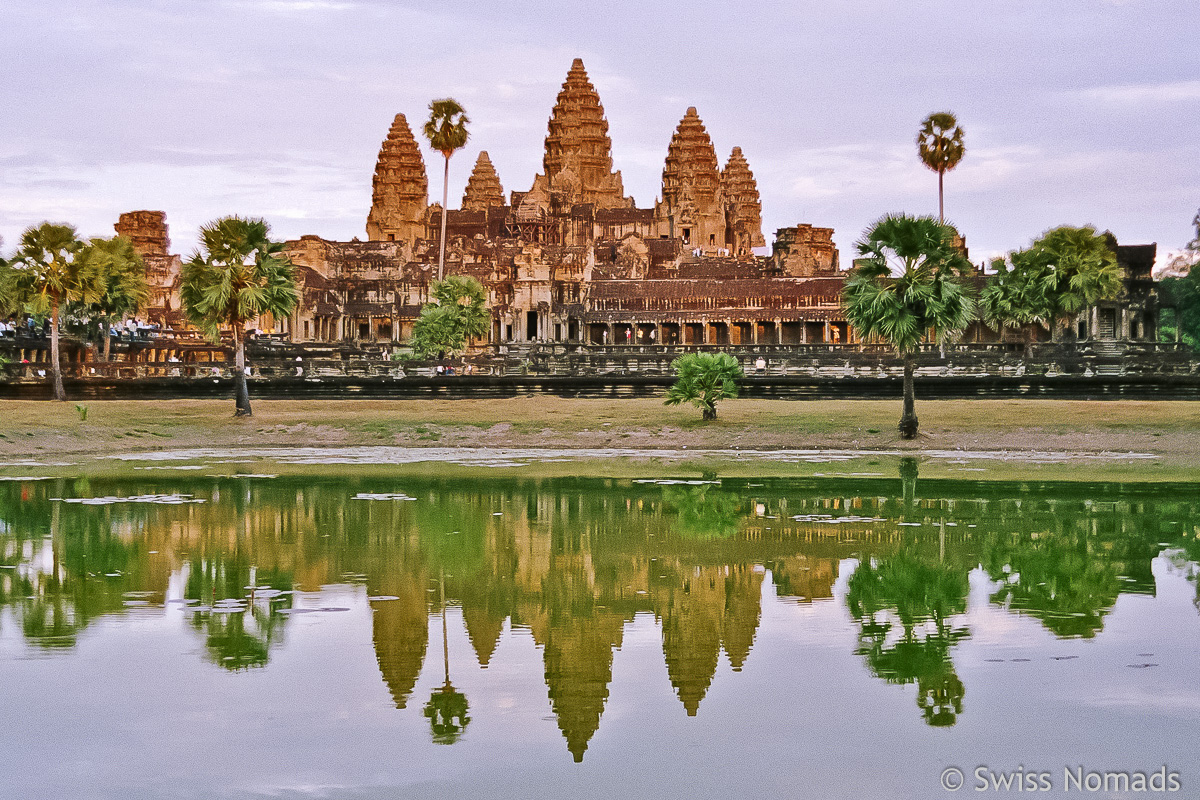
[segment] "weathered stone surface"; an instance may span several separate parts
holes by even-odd
[[[165,211],[138,210],[121,214],[118,221],[114,226],[116,233],[131,240],[135,251],[144,258],[148,256],[167,256],[171,250]]]
[[[373,241],[392,241],[411,242],[424,234],[425,216],[428,203],[428,180],[422,156],[404,114],[397,114],[379,153],[373,183],[372,205],[367,222],[367,237]]]
[[[486,151],[481,151],[467,184],[462,203],[462,211],[485,211],[494,206],[506,206],[504,192],[498,175]]]
[[[681,239],[686,248],[709,250],[714,254],[725,247],[725,218],[719,165],[712,142],[695,108],[690,106],[670,142],[663,172],[663,196],[656,208],[660,235]]]
[[[787,275],[800,278],[837,275],[839,258],[837,249],[833,242],[833,228],[816,228],[808,223],[777,230],[771,261],[775,269]]]
[[[545,140],[544,173],[537,176],[526,200],[537,198],[543,207],[549,208],[556,198],[567,209],[574,205],[590,203],[601,209],[630,208],[634,205],[632,198],[625,197],[620,171],[613,171],[608,124],[598,94],[588,78],[582,60],[576,58],[560,91],[548,123],[548,134]]]
[[[726,206],[726,245],[735,256],[751,255],[752,248],[765,246],[765,241],[762,233],[761,204],[756,182],[740,147],[734,147],[725,168],[721,174],[721,186]]]

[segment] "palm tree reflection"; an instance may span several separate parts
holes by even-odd
[[[439,744],[452,744],[458,741],[470,721],[467,697],[451,684],[449,673],[448,639],[445,594],[445,572],[443,568],[439,577],[439,586],[443,634],[444,684],[433,692],[424,709],[424,714],[430,723],[433,742]]]
[[[847,604],[860,629],[857,654],[863,655],[871,673],[891,683],[904,684],[917,683],[917,703],[927,724],[939,727],[954,725],[962,711],[965,688],[955,671],[950,655],[952,646],[970,634],[966,627],[953,627],[949,617],[964,611],[968,586],[966,575],[960,571],[907,550],[875,563],[863,561],[850,578]],[[892,634],[897,621],[899,625],[899,636]]]

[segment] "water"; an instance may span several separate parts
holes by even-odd
[[[1181,796],[1200,797],[1195,731],[1200,709],[1197,572],[1200,496],[1193,485],[981,482],[919,479],[915,462],[878,468],[894,477],[734,479],[720,476],[535,478],[496,464],[437,478],[419,468],[360,475],[341,464],[289,474],[199,460],[198,468],[79,472],[69,479],[25,465],[0,482],[0,702],[8,728],[0,746],[0,796],[15,798],[510,798],[941,797],[943,771],[956,766],[974,797],[982,781],[1029,780],[1047,796],[1145,796],[1119,790],[1114,774],[1176,774]],[[1114,791],[1087,791],[1107,771]]]

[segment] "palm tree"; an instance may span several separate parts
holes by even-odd
[[[431,147],[441,153],[445,160],[441,222],[441,230],[437,279],[441,281],[444,274],[445,245],[447,217],[449,160],[453,153],[465,146],[469,136],[466,125],[470,121],[461,105],[451,98],[446,98],[430,102],[430,117],[424,126],[424,134],[429,141]]]
[[[109,361],[111,340],[109,335],[112,320],[135,312],[149,300],[149,287],[146,279],[144,262],[134,249],[131,240],[121,235],[110,239],[96,238],[90,240],[80,253],[80,258],[90,262],[98,274],[103,288],[101,295],[88,310],[102,319],[102,360]]]
[[[938,112],[931,114],[924,120],[916,138],[916,142],[921,160],[930,169],[938,173],[939,183],[939,221],[944,222],[943,187],[943,174],[955,168],[964,156],[965,148],[963,143],[964,131],[958,124],[955,115],[949,112]]]
[[[13,264],[12,284],[16,298],[33,313],[51,317],[51,367],[54,399],[63,401],[67,399],[63,386],[59,346],[60,311],[65,304],[72,302],[91,303],[97,300],[103,290],[97,272],[89,261],[78,257],[84,245],[79,239],[75,227],[68,224],[46,223],[24,230]]]
[[[737,397],[738,391],[737,382],[742,374],[738,361],[728,353],[695,353],[682,356],[672,362],[671,367],[677,374],[676,382],[668,389],[664,405],[675,405],[689,401],[702,411],[702,420],[715,420],[717,416],[716,404],[720,400]]]
[[[975,306],[965,279],[971,271],[971,264],[954,244],[955,229],[929,217],[916,217],[901,214],[885,216],[865,232],[864,237],[856,246],[860,256],[844,288],[843,305],[847,318],[861,338],[878,337],[893,346],[904,362],[903,395],[903,413],[898,427],[903,439],[913,439],[919,426],[914,406],[913,377],[918,346],[932,328],[943,342],[965,328],[972,318]]]
[[[465,351],[471,339],[487,336],[490,315],[485,305],[487,292],[475,277],[455,275],[433,283],[431,293],[435,301],[424,306],[414,326],[409,345],[420,358],[433,358],[444,352],[457,353]]]
[[[1027,327],[1026,344],[1027,354],[1031,343],[1028,326],[1038,324],[1054,330],[1066,319],[1101,300],[1115,298],[1122,285],[1113,242],[1109,234],[1100,234],[1091,226],[1080,227],[1060,226],[1046,232],[1027,249],[1012,252],[1005,258],[992,261],[997,273],[990,278],[979,299],[984,321],[992,326],[1019,325]]]
[[[201,247],[184,266],[181,275],[181,297],[187,317],[215,341],[219,341],[221,326],[232,327],[235,355],[235,416],[252,416],[245,374],[244,332],[248,321],[265,314],[278,318],[291,314],[299,301],[291,262],[282,254],[283,244],[269,240],[269,227],[265,220],[233,216],[218,219],[200,228]]]

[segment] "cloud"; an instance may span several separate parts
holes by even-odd
[[[336,0],[227,0],[226,6],[236,9],[287,14],[300,14],[312,12],[344,11],[354,9],[357,4],[353,2],[348,2]]]
[[[1078,93],[1085,99],[1117,104],[1173,103],[1200,100],[1200,80],[1166,83],[1149,83],[1113,85],[1090,88]]]

